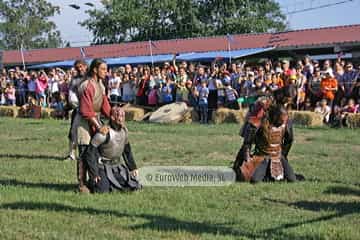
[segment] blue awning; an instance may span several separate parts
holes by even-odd
[[[246,49],[227,51],[222,51],[202,52],[198,53],[196,52],[179,54],[176,58],[176,60],[183,61],[212,61],[217,58],[226,59],[232,58],[233,59],[239,58],[252,55],[269,51],[275,48],[252,48],[250,49]],[[153,62],[156,63],[170,61],[174,58],[172,54],[162,54],[164,55],[142,56],[125,57],[113,58],[108,58],[104,59],[109,66],[118,66],[128,64],[148,64]],[[62,61],[36,65],[29,67],[29,69],[52,68],[58,67],[71,68],[75,61],[73,60],[66,61]],[[87,62],[90,63],[92,59],[88,59]]]
[[[178,58],[177,56],[177,60],[186,61],[211,61],[217,58],[225,59],[229,59],[230,57],[234,59],[266,52],[275,49],[271,47],[272,48],[256,48],[246,49],[227,51],[221,51],[203,52],[199,53],[193,52],[195,53],[181,54]]]
[[[155,62],[153,63],[162,62],[171,61],[173,57],[173,55],[166,54],[168,55],[155,55],[151,57],[152,56],[140,56],[130,57],[110,58],[104,59],[107,63],[108,65],[112,66],[130,64],[141,64],[150,63]]]
[[[70,68],[74,66],[75,60],[69,60],[65,61],[54,62],[42,64],[30,66],[29,65],[28,69],[38,69],[55,68],[57,67],[62,68]],[[85,61],[89,64],[91,61],[92,60],[87,60]]]

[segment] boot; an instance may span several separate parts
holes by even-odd
[[[80,158],[77,162],[77,172],[78,182],[79,184],[78,189],[80,193],[90,193],[90,191],[86,185],[86,171],[85,166],[82,160]]]
[[[86,147],[87,146],[81,145],[83,146],[79,146],[79,159],[77,162],[77,176],[79,185],[78,189],[80,193],[90,193],[90,191],[86,185],[86,176],[87,178],[86,170],[86,166],[84,163],[84,162],[81,157],[82,153],[85,151]]]

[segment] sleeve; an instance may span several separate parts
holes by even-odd
[[[80,98],[80,113],[86,120],[96,117],[96,114],[93,109],[93,98],[95,93],[95,89],[93,85],[89,82]]]
[[[287,159],[287,156],[290,150],[294,139],[293,128],[293,124],[291,120],[289,120],[287,125],[286,128],[285,132],[284,139],[282,147],[282,152],[285,158],[286,157]]]
[[[99,176],[98,159],[99,161],[100,155],[98,148],[99,146],[107,141],[110,137],[110,132],[106,135],[100,134],[102,133],[99,133],[95,134],[90,143],[81,157],[81,158],[85,160],[85,163],[88,168],[90,175],[93,177]]]
[[[336,88],[338,87],[338,82],[334,77],[333,82],[333,87]]]
[[[241,148],[242,156],[242,157],[246,162],[249,158],[250,160],[250,155],[252,144],[254,143],[257,130],[257,128],[248,122],[246,122],[242,134],[244,141],[243,139],[243,144]]]
[[[125,159],[125,164],[126,164],[130,171],[137,169],[137,166],[132,153],[131,146],[129,142],[127,142],[124,149],[123,155],[124,161]]]
[[[81,158],[85,160],[84,161],[88,169],[90,176],[94,177],[99,176],[98,160],[100,157],[98,150],[98,148],[91,144],[89,145],[88,145],[85,151],[82,155]]]

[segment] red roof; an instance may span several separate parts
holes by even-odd
[[[356,25],[352,25],[302,30],[274,33],[252,34],[247,34],[233,35],[231,46],[233,50],[252,48],[275,47],[279,48],[294,47],[304,47],[316,45],[328,45],[350,43],[360,43],[360,24]],[[226,36],[218,36],[214,37],[209,37],[181,39],[153,41],[152,48],[153,54],[165,54],[195,52],[218,51],[227,50],[228,41]],[[139,56],[150,55],[150,51],[149,42],[135,42],[128,43],[83,47],[86,57],[93,58],[123,57],[128,56]],[[81,58],[80,47],[72,48],[40,49],[25,51],[24,56],[26,63],[37,63],[58,61],[76,59]],[[17,64],[22,62],[21,53],[17,50],[12,51],[4,51],[3,60],[5,64]]]

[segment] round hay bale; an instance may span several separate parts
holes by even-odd
[[[28,117],[28,114],[26,110],[24,109],[26,108],[19,108],[18,115],[17,117],[21,118],[25,118]]]
[[[246,113],[248,112],[241,110],[232,110],[232,113],[234,116],[236,123],[243,124],[245,121]]]
[[[185,115],[188,111],[188,107],[185,103],[181,102],[182,103],[174,103],[166,105],[163,106],[156,111],[150,116],[149,121],[155,123],[177,123],[183,120]]]
[[[150,112],[146,113],[143,117],[141,121],[148,121],[153,112]]]
[[[236,110],[225,108],[220,108],[218,109],[213,114],[213,119],[215,124],[226,123],[244,123],[246,114],[246,112],[242,110]]]
[[[42,108],[41,111],[41,118],[46,119],[52,118],[56,118],[56,111],[54,109],[48,108]]]
[[[226,122],[224,121],[229,121],[230,118],[232,118],[231,114],[231,110],[226,108],[220,108],[213,112],[213,118],[212,118],[215,124],[220,124]]]
[[[292,119],[294,124],[297,124],[307,126],[323,126],[323,117],[319,114],[313,112],[307,111],[290,111],[289,114],[290,118]]]
[[[0,109],[0,116],[9,117],[17,118],[16,117],[18,116],[19,108],[15,106],[1,106]]]
[[[124,107],[126,121],[142,121],[144,117],[145,113],[145,110],[141,108],[128,106],[129,107]]]
[[[347,118],[346,119],[348,127],[353,128],[359,128],[360,126],[360,113],[356,114],[348,114]]]
[[[192,113],[193,109],[191,108],[187,109],[189,110],[184,114],[184,116],[183,120],[180,121],[183,123],[189,124],[193,122],[192,117]]]

